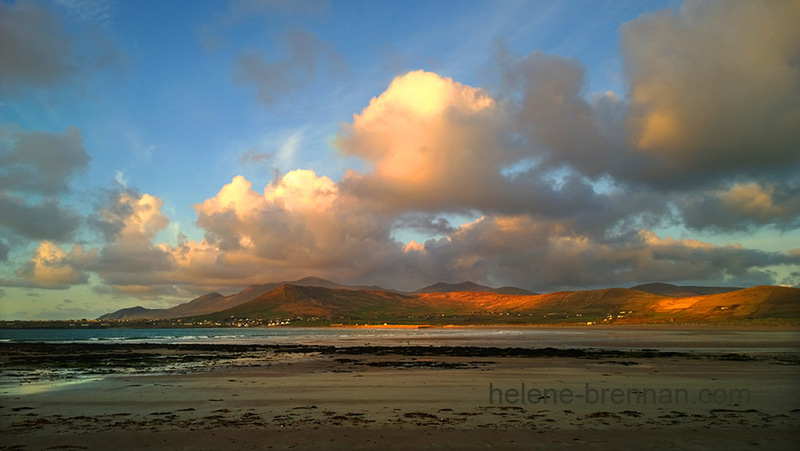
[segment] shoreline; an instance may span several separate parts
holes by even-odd
[[[327,329],[331,328],[350,329],[476,329],[545,329],[549,328],[556,329],[579,329],[583,330],[593,328],[614,329],[612,328],[645,330],[654,329],[668,329],[713,330],[726,329],[763,331],[777,330],[800,331],[800,323],[794,324],[774,324],[718,323],[628,323],[594,324],[590,325],[577,323],[562,324],[479,324],[469,325],[447,324],[438,325],[434,324],[416,325],[391,324],[377,325],[341,325],[319,326],[280,326],[290,328]],[[259,328],[270,328],[265,326],[259,326]]]
[[[508,323],[486,324],[343,324],[314,325],[246,326],[224,326],[186,325],[179,323],[169,325],[159,324],[147,324],[143,321],[110,321],[89,320],[84,327],[77,326],[80,320],[26,320],[0,321],[0,330],[50,330],[63,330],[132,329],[225,329],[236,330],[259,329],[289,330],[298,329],[411,329],[549,329],[611,329],[615,328],[632,329],[667,329],[718,330],[722,329],[741,330],[785,330],[800,331],[800,320],[794,319],[761,319],[763,320],[702,322],[632,322],[616,321],[612,323],[598,323],[588,324],[579,322],[561,323]]]

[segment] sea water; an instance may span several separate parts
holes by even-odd
[[[292,327],[136,329],[120,328],[20,329],[0,329],[0,342],[95,343],[139,343],[172,344],[186,343],[211,344],[314,345],[351,346],[476,346],[542,348],[546,347],[583,349],[594,348],[627,350],[638,349],[655,349],[663,351],[761,353],[800,353],[800,330],[785,329],[707,328],[603,326],[580,327],[537,327],[411,328],[296,328]]]

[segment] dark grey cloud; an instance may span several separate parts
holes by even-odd
[[[98,27],[89,27],[92,31],[75,35],[68,33],[58,13],[58,9],[33,0],[21,0],[11,4],[4,2],[0,3],[0,94],[7,96],[22,95],[33,89],[45,89],[54,87],[66,82],[81,82],[86,76],[115,66],[124,67],[124,57]],[[97,9],[99,2],[75,2],[67,5],[67,10],[80,20],[109,21],[108,10]]]
[[[800,82],[800,27],[800,9],[794,1],[754,2],[736,0],[717,2],[686,2],[678,13],[666,11],[644,16],[622,27],[622,41],[625,69],[629,83],[628,102],[611,93],[585,95],[585,73],[579,62],[535,51],[521,58],[498,44],[494,60],[500,73],[500,92],[513,112],[514,130],[524,138],[522,146],[541,167],[568,166],[591,178],[608,175],[620,182],[651,189],[676,191],[715,188],[743,179],[778,179],[793,176],[800,168]]]
[[[95,273],[115,292],[152,297],[157,292],[165,294],[154,287],[165,284],[164,275],[174,268],[175,262],[169,246],[159,246],[154,241],[155,236],[169,225],[169,219],[160,211],[164,203],[161,199],[142,193],[132,188],[119,186],[105,193],[105,199],[95,207],[95,211],[89,219],[89,224],[103,235],[106,242],[96,250],[91,259],[84,259],[81,268]]]
[[[698,193],[678,199],[676,203],[685,225],[690,228],[700,230],[708,229],[723,232],[753,230],[767,226],[784,231],[800,229],[800,179],[777,184],[740,183],[721,190]]]
[[[503,85],[510,99],[508,103],[512,111],[512,129],[525,138],[525,153],[538,161],[540,169],[548,169],[568,165],[585,175],[594,177],[610,173],[613,165],[618,164],[625,149],[619,147],[619,128],[613,117],[604,118],[607,127],[613,128],[606,134],[601,132],[598,115],[587,101],[583,99],[585,78],[585,71],[577,61],[569,60],[535,51],[523,58],[510,54],[500,47],[500,55],[495,57],[502,71]],[[613,98],[597,101],[600,111],[607,114],[614,110]]]
[[[116,243],[103,247],[100,251],[97,259],[91,262],[91,269],[100,275],[107,284],[116,285],[137,285],[146,286],[155,281],[154,275],[161,271],[165,271],[173,268],[173,261],[170,254],[155,246],[145,247],[137,247],[129,246],[124,243]]]
[[[31,0],[22,0],[12,4],[0,2],[0,79],[1,93],[6,94],[5,90],[14,90],[22,86],[48,87],[58,83],[75,74],[79,69],[73,57],[75,51],[73,39],[67,34],[58,18],[48,9]]]
[[[487,217],[445,238],[425,243],[425,252],[411,256],[422,270],[419,275],[423,280],[459,280],[465,277],[495,285],[514,285],[542,292],[591,287],[602,287],[659,281],[713,281],[723,284],[755,285],[780,283],[777,276],[767,268],[774,265],[797,265],[800,261],[800,254],[758,251],[735,246],[715,246],[690,240],[663,238],[645,230],[629,232],[596,240],[565,230],[556,222],[533,221],[526,217]]]
[[[35,240],[50,240],[61,241],[71,238],[76,231],[82,224],[82,216],[74,210],[64,206],[57,200],[47,199],[39,203],[29,203],[23,198],[4,195],[0,194],[0,227],[5,228],[20,236]]]
[[[87,219],[87,224],[95,230],[99,232],[107,242],[112,242],[117,239],[125,226],[127,220],[135,214],[134,206],[125,199],[137,199],[142,196],[137,189],[125,187],[119,184],[115,184],[113,188],[102,190],[101,198],[95,206],[94,211]]]
[[[756,2],[743,0],[725,1],[687,1],[678,12],[665,11],[643,17],[622,26],[622,48],[625,58],[625,69],[630,82],[630,114],[626,124],[632,148],[654,159],[654,163],[637,172],[628,172],[625,176],[640,183],[671,187],[706,185],[735,176],[756,177],[794,174],[800,169],[800,88],[800,5],[793,1]]]
[[[457,230],[457,226],[455,226],[447,219],[436,214],[418,213],[414,213],[399,217],[392,227],[403,229],[412,230],[426,234],[436,234],[436,235],[453,233]]]
[[[8,256],[10,251],[10,247],[9,246],[4,240],[0,240],[0,262],[4,262],[8,260]]]
[[[76,209],[63,204],[62,198],[70,193],[70,181],[87,167],[90,158],[83,145],[82,135],[78,129],[70,128],[61,133],[53,133],[37,131],[22,131],[16,125],[0,125],[0,192],[0,225],[4,231],[29,239],[62,241],[70,238],[83,222]]]
[[[85,169],[91,159],[83,145],[83,138],[79,129],[71,127],[60,133],[55,133],[36,131],[23,131],[15,126],[0,126],[0,187],[3,191],[34,193],[46,195],[54,195],[61,194],[68,189],[68,183],[78,172]]]

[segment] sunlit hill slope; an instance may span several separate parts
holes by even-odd
[[[288,283],[256,285],[230,296],[211,293],[169,309],[154,310],[137,307],[122,310],[102,316],[104,320],[126,320],[184,318],[188,322],[221,322],[235,320],[281,321],[289,319],[348,324],[352,323],[435,324],[639,323],[741,321],[772,319],[800,319],[800,289],[774,286],[761,286],[743,289],[727,289],[719,287],[667,287],[655,283],[657,294],[636,289],[615,288],[542,294],[507,294],[527,291],[508,287],[496,289],[469,283],[455,284],[438,284],[410,293],[402,293],[374,287],[349,287],[321,279],[308,278]],[[458,288],[475,290],[431,292],[435,286],[441,289]],[[666,289],[671,295],[659,294]]]

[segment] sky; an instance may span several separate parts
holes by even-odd
[[[538,292],[632,286],[651,282],[711,286],[800,285],[800,17],[800,1],[658,1],[309,1],[0,0],[0,320],[90,318],[125,307],[167,308],[213,290],[230,295],[249,285],[318,276],[346,284],[374,284],[409,291],[438,281],[521,287]]]

